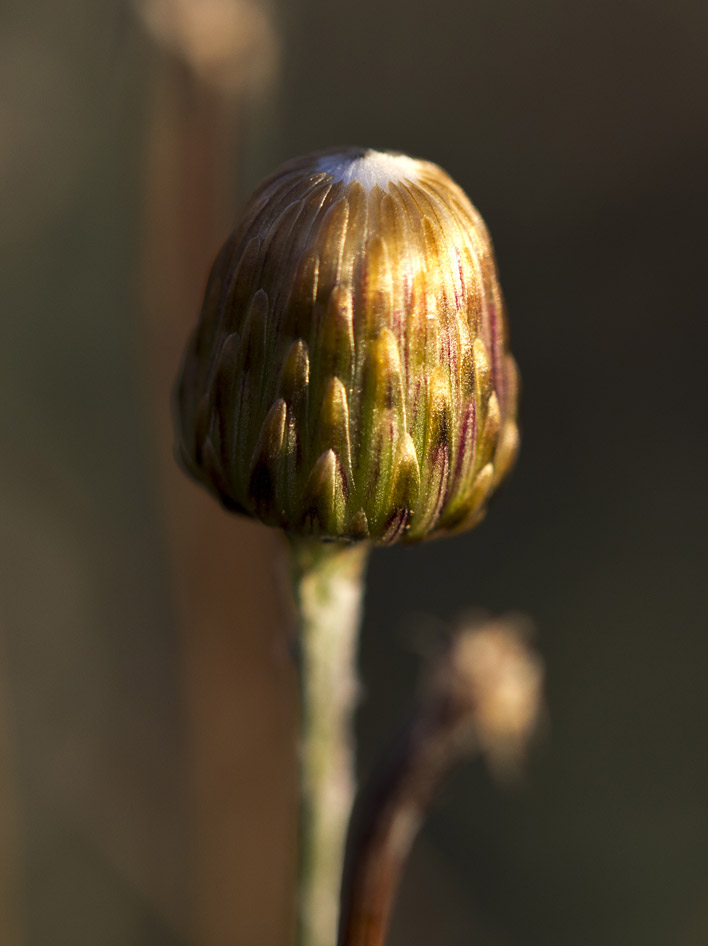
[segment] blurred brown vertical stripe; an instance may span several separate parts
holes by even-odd
[[[20,921],[20,878],[21,872],[20,855],[20,815],[15,781],[16,772],[13,748],[12,723],[8,709],[7,692],[2,648],[0,651],[0,943],[4,946],[18,946],[22,941]]]
[[[193,887],[194,941],[200,946],[254,943],[283,946],[291,920],[291,886],[294,868],[295,754],[295,678],[286,650],[287,614],[276,593],[277,537],[256,524],[228,515],[179,471],[174,460],[169,408],[171,391],[187,336],[195,323],[210,262],[233,221],[242,98],[209,86],[183,64],[165,58],[156,69],[146,138],[145,175],[144,291],[148,350],[146,365],[158,456],[159,480],[173,569],[177,619],[183,640],[186,707],[193,774],[194,849],[189,856]]]

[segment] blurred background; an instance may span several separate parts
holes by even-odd
[[[524,389],[521,462],[480,528],[468,536],[373,554],[361,651],[364,692],[358,719],[360,768],[365,773],[405,717],[419,672],[420,643],[470,606],[531,615],[547,668],[551,728],[524,781],[512,791],[498,787],[477,762],[458,768],[438,800],[415,849],[396,913],[390,946],[664,946],[708,944],[708,398],[706,391],[708,216],[708,6],[699,0],[567,4],[558,0],[441,2],[286,0],[5,1],[0,14],[0,266],[3,289],[0,420],[0,945],[5,946],[285,946],[291,926],[294,864],[296,686],[287,651],[289,613],[272,533],[221,512],[172,462],[169,393],[186,335],[196,318],[207,267],[250,189],[282,160],[316,148],[348,143],[394,148],[437,161],[463,186],[483,214],[494,237]]]

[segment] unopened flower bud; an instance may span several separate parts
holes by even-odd
[[[486,226],[461,189],[436,165],[393,153],[351,149],[313,154],[285,164],[256,190],[213,266],[198,327],[188,349],[178,390],[178,446],[183,465],[229,507],[294,533],[341,540],[408,541],[471,527],[481,518],[489,496],[512,464],[517,449],[515,364],[509,353],[503,301]]]

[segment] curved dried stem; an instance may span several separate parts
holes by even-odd
[[[508,771],[518,762],[536,726],[540,714],[542,666],[511,622],[500,621],[460,632],[430,675],[425,693],[407,728],[384,764],[376,772],[359,807],[349,844],[343,889],[343,909],[338,946],[384,946],[391,913],[407,857],[429,805],[444,776],[464,754],[477,747],[497,770]]]

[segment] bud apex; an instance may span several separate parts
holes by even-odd
[[[186,354],[178,391],[178,448],[183,465],[229,507],[294,533],[341,540],[408,541],[471,527],[481,518],[489,496],[512,465],[518,446],[516,369],[508,348],[504,306],[486,226],[459,187],[436,165],[393,153],[351,149],[315,154],[289,162],[257,188],[247,205],[240,223],[219,254],[210,275],[200,321]]]

